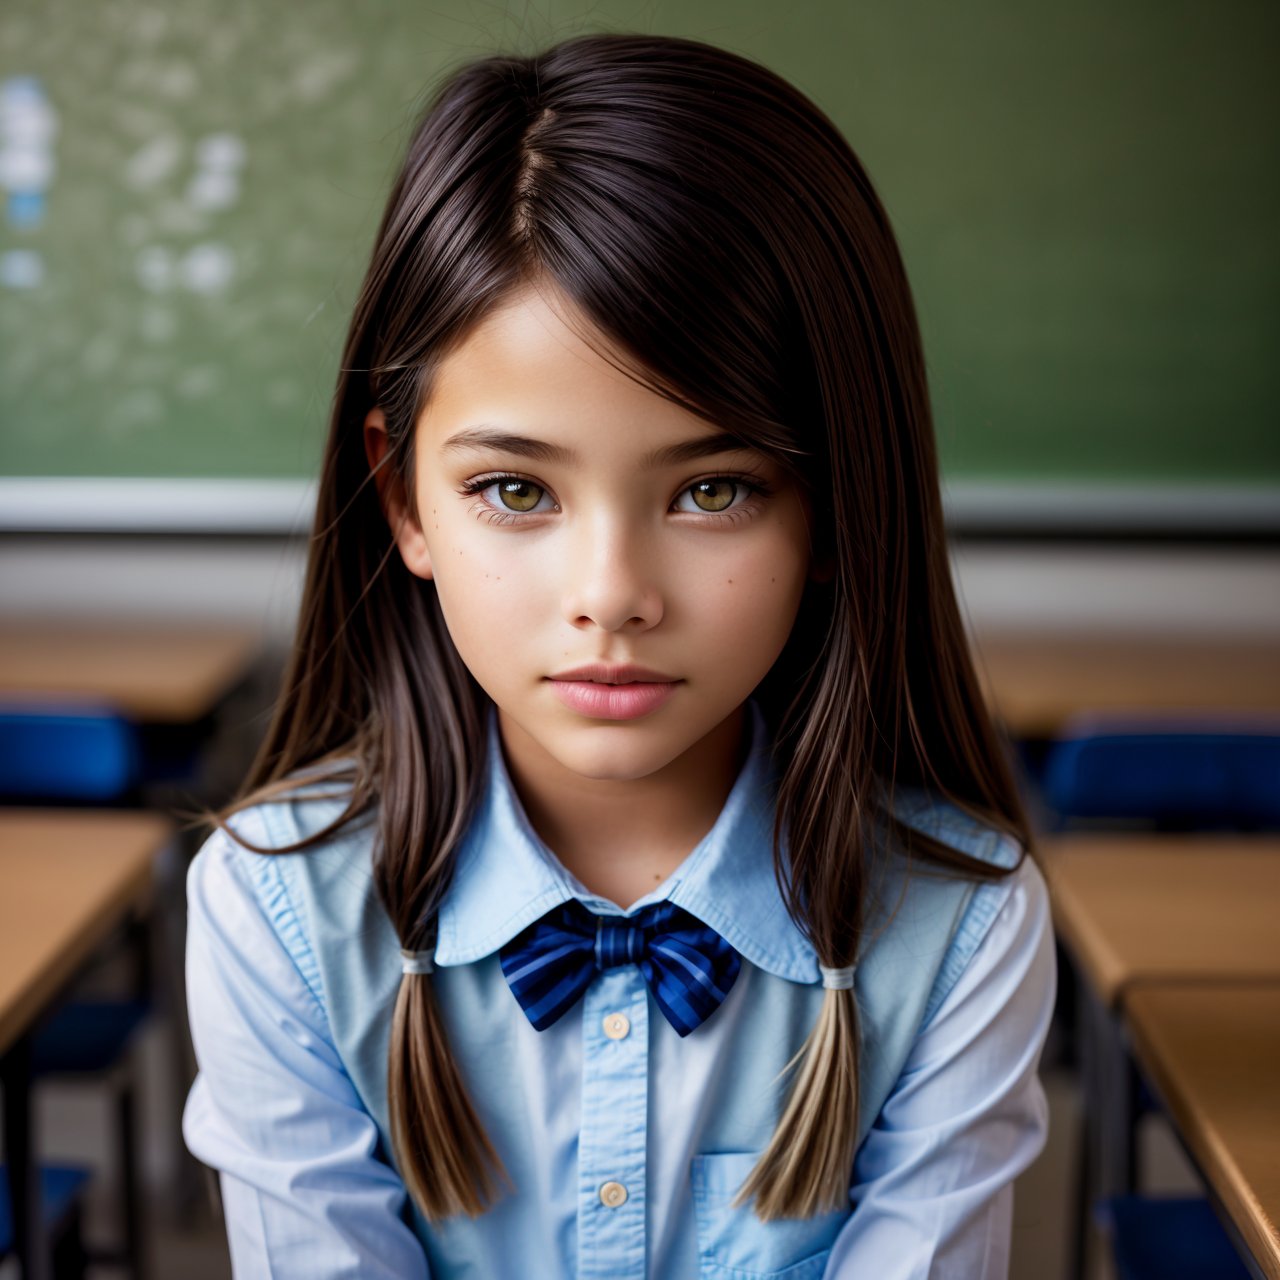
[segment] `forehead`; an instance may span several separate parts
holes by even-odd
[[[534,438],[547,446],[535,454],[527,448],[506,449],[565,466],[580,466],[610,453],[635,465],[654,465],[705,456],[714,440],[718,453],[744,443],[632,379],[599,353],[610,346],[564,295],[545,285],[539,290],[528,288],[488,315],[442,361],[418,423],[419,444],[444,458],[503,448],[514,437]],[[590,332],[590,344],[579,334]]]

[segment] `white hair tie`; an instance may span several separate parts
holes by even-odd
[[[408,975],[428,975],[434,971],[433,957],[430,951],[421,951],[417,952],[401,949],[402,963],[402,973]]]
[[[825,989],[844,990],[853,988],[856,964],[842,968],[830,968],[819,964],[819,968],[822,979],[822,984]]]

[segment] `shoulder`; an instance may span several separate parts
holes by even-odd
[[[374,815],[366,814],[325,835],[346,809],[352,790],[337,777],[322,779],[302,778],[285,792],[233,812],[203,843],[186,872],[189,918],[195,929],[215,929],[247,951],[283,949],[320,1002],[320,979],[311,936],[310,887],[338,877],[347,892],[354,881],[370,889]],[[294,851],[293,846],[314,838],[314,842]]]
[[[1041,869],[1029,853],[1025,853],[1009,875],[979,884],[974,890],[944,958],[927,1005],[922,1025],[928,1025],[948,998],[1001,972],[1027,969],[1035,957],[1053,953],[1053,933],[1049,891]],[[1015,851],[1022,847],[1010,841]]]
[[[215,830],[197,854],[197,861],[219,862],[242,878],[259,885],[276,880],[281,875],[292,876],[300,868],[336,861],[348,866],[370,865],[375,832],[376,810],[370,809],[340,824],[354,792],[353,772],[331,766],[323,771],[305,769],[287,778],[282,787],[228,815],[224,829]]]
[[[255,844],[269,851],[288,852],[290,845],[314,839],[316,848],[323,848],[349,830],[363,825],[360,818],[329,837],[321,835],[339,819],[351,802],[355,787],[355,771],[351,762],[340,760],[297,770],[250,804],[235,811],[226,822],[234,836],[243,836],[245,848]]]
[[[987,924],[1008,891],[1013,872],[1029,857],[1018,839],[949,802],[915,788],[898,787],[892,798],[891,813],[897,824],[890,823],[884,809],[877,815],[872,852],[868,863],[864,902],[865,922],[871,931],[896,923],[910,932],[909,944],[917,953],[922,946],[933,952],[933,939],[945,945],[956,943],[946,961],[955,963],[969,936]],[[998,873],[993,876],[958,860],[950,863],[937,856],[938,844]],[[913,839],[915,833],[928,837],[932,845]]]
[[[953,803],[917,788],[899,788],[893,796],[892,811],[899,820],[912,829],[933,838],[966,855],[997,867],[1014,868],[1026,857],[1022,844],[1007,833],[969,813]]]
[[[924,1014],[922,1025],[928,1024],[983,946],[989,959],[991,952],[1030,932],[1040,935],[1051,932],[1048,891],[1042,873],[1030,852],[1017,838],[951,803],[916,788],[899,788],[893,799],[893,814],[910,829],[920,832],[966,856],[1007,872],[990,879],[966,874],[958,868],[945,868],[893,845],[890,849],[890,876],[903,878],[904,892],[949,881],[965,902],[952,930]],[[987,941],[998,918],[1003,923],[995,938]]]

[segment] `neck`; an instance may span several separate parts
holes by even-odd
[[[665,881],[714,826],[744,761],[749,743],[745,709],[741,708],[665,766],[639,779],[589,779],[565,767],[524,731],[498,715],[505,761],[515,790],[534,830],[563,866],[591,892],[626,908]]]

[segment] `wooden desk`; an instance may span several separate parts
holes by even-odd
[[[1215,984],[1142,986],[1129,992],[1124,1003],[1134,1051],[1163,1100],[1190,1153],[1262,1271],[1273,1280],[1280,1280],[1280,1070],[1280,984],[1248,985]]]
[[[1038,847],[1050,892],[1055,930],[1104,1004],[1114,1008],[1132,983],[1150,981],[1201,981],[1207,979],[1280,980],[1280,929],[1277,925],[1277,905],[1280,901],[1280,838],[1268,836],[1166,835],[1088,835],[1041,837]]]
[[[132,908],[144,906],[150,890],[152,860],[173,832],[173,824],[159,815],[124,811],[0,809],[0,1052],[6,1050]]]
[[[1080,635],[1075,634],[978,634],[973,641],[976,665],[991,704],[1014,736],[1026,738],[1050,737],[1070,716],[1087,711],[1119,711],[1158,714],[1192,711],[1237,714],[1280,713],[1280,657],[1274,640],[1224,637],[1189,639],[1157,634]]]
[[[173,824],[156,814],[116,811],[12,810],[0,810],[0,1075],[4,1083],[4,1157],[9,1169],[15,1234],[24,1276],[47,1276],[48,1261],[42,1238],[37,1169],[30,1129],[29,1033],[39,1016],[116,927],[149,899],[154,858],[173,834]]]
[[[0,694],[7,702],[54,697],[82,698],[109,705],[138,722],[161,724],[191,724],[206,716],[247,670],[263,643],[260,633],[252,629],[200,623],[180,628],[157,624],[119,624],[69,619],[34,622],[7,620],[0,622]]]

